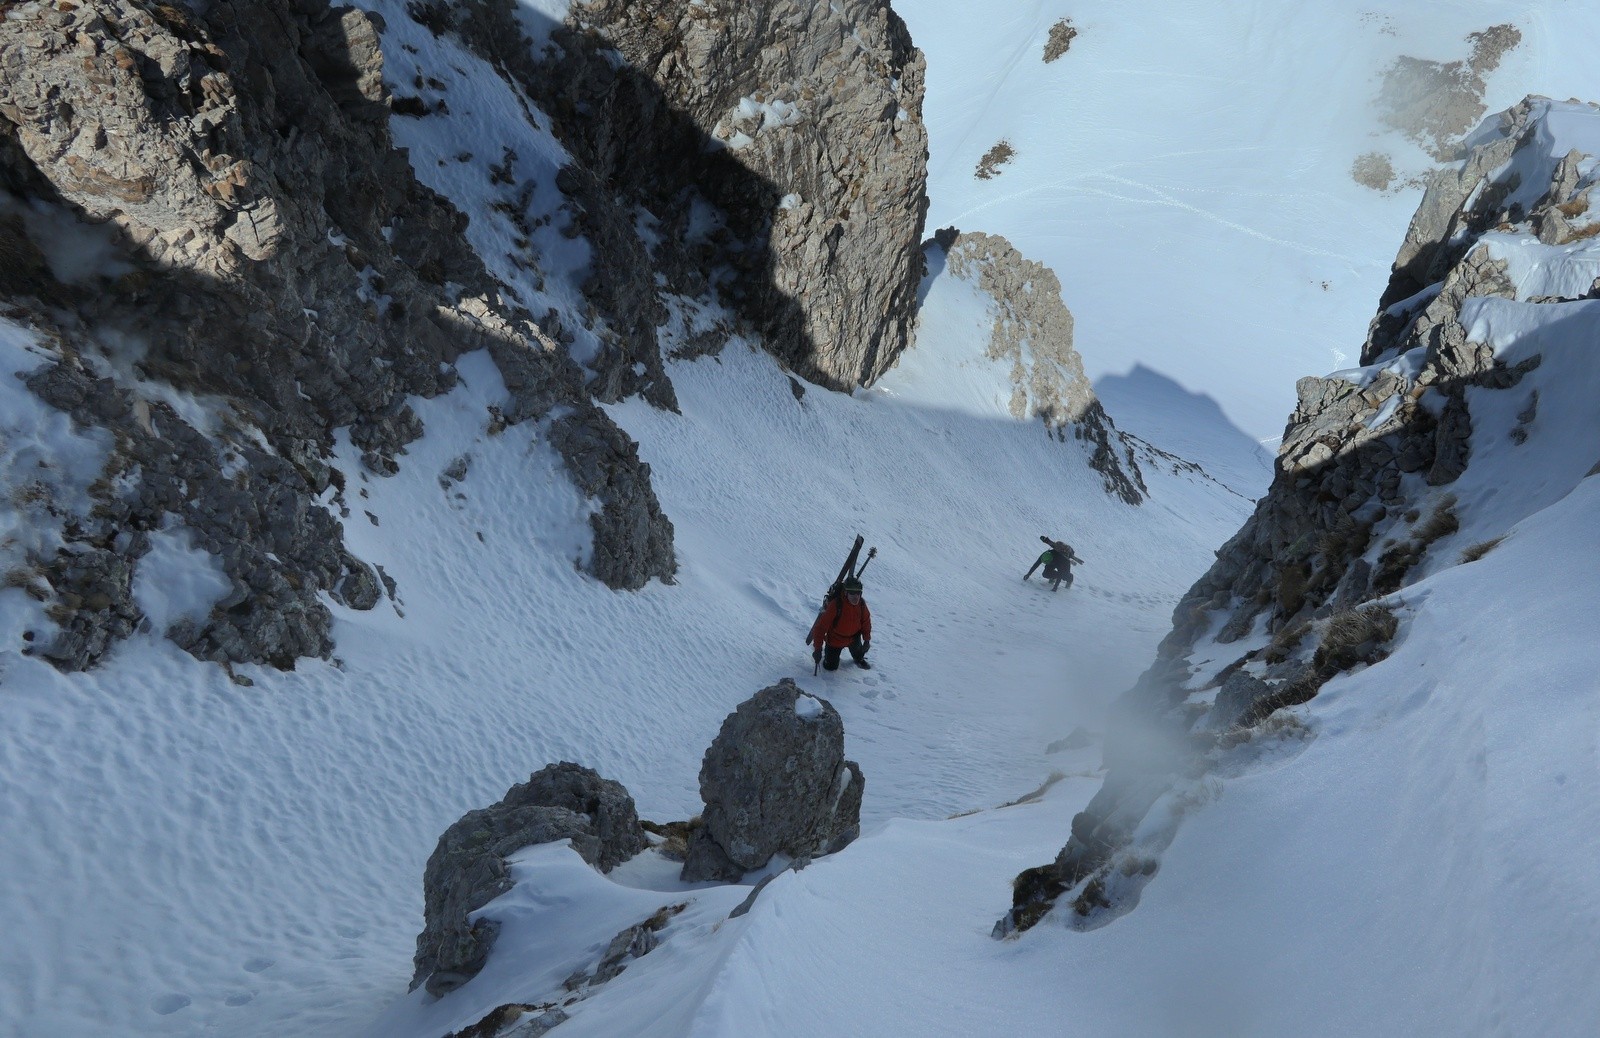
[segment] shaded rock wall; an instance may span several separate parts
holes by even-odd
[[[82,426],[111,430],[117,442],[89,516],[73,518],[57,557],[22,560],[49,588],[60,635],[43,653],[68,670],[89,666],[141,621],[125,589],[148,544],[141,535],[175,519],[190,528],[235,585],[205,622],[168,633],[202,659],[282,665],[332,651],[324,596],[369,609],[381,595],[373,570],[342,547],[343,486],[325,461],[337,429],[346,427],[369,472],[389,475],[423,427],[405,400],[450,390],[461,352],[491,349],[514,396],[500,411],[505,421],[541,420],[559,405],[564,414],[555,440],[584,490],[598,500],[592,570],[614,588],[633,588],[673,574],[672,533],[632,443],[590,399],[581,369],[526,315],[508,306],[461,235],[466,217],[416,180],[390,140],[377,19],[362,12],[309,0],[206,5],[202,12],[141,0],[9,4],[0,32],[0,251],[19,260],[0,275],[15,318],[31,325],[54,355],[28,385]],[[47,209],[55,225],[98,236],[107,255],[97,270],[57,277],[59,247],[37,237]],[[204,395],[221,414],[220,429],[198,429],[162,400],[161,384]]]
[[[603,279],[591,285],[590,295],[609,319],[617,358],[646,366],[645,383],[654,382],[654,283],[639,277],[647,253],[675,291],[694,292],[707,283],[764,339],[765,346],[803,376],[838,390],[869,383],[884,372],[908,341],[922,263],[919,249],[924,221],[927,141],[921,118],[924,64],[902,21],[883,0],[849,0],[828,4],[718,0],[596,1],[575,3],[542,60],[531,60],[506,0],[481,0],[457,28],[477,49],[511,73],[554,120],[557,133],[578,162],[562,183],[602,248]],[[620,200],[644,206],[660,220],[648,249],[639,249],[630,227],[610,225]]]

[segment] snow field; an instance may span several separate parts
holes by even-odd
[[[572,758],[626,784],[645,817],[670,821],[698,810],[698,761],[726,713],[760,687],[788,675],[841,710],[850,754],[867,774],[866,825],[1000,804],[1035,786],[1051,766],[1042,749],[1076,723],[1097,724],[1099,705],[1140,669],[1201,550],[1237,523],[1243,506],[1204,483],[1172,479],[1140,510],[1106,500],[1077,445],[1048,440],[1037,425],[922,410],[873,392],[853,399],[812,390],[798,403],[772,360],[734,343],[722,357],[674,365],[682,418],[626,403],[613,411],[637,438],[679,534],[679,585],[614,594],[577,571],[588,546],[587,508],[534,426],[488,435],[486,407],[504,392],[485,356],[462,358],[462,386],[436,401],[412,401],[427,428],[392,479],[365,478],[343,448],[349,545],[397,581],[399,599],[362,614],[336,607],[337,662],[303,661],[293,673],[239,667],[245,688],[152,635],[135,637],[99,671],[66,677],[39,661],[6,655],[6,724],[0,728],[0,769],[23,780],[5,800],[5,831],[30,834],[0,848],[0,869],[17,895],[0,902],[6,928],[39,937],[0,951],[3,1015],[28,1033],[343,1035],[362,1027],[405,988],[420,914],[420,874],[440,831],[547,762]],[[874,669],[814,678],[802,635],[855,529],[881,550],[865,577],[875,617]],[[1053,596],[1019,580],[1044,529],[1067,535],[1088,563],[1072,591]],[[464,454],[467,476],[445,488],[438,477]],[[15,589],[0,596],[7,623],[25,599]]]
[[[1522,42],[1487,80],[1486,113],[1501,111],[1529,93],[1585,97],[1600,74],[1600,58],[1576,42],[1594,34],[1596,13],[1567,4],[1508,5],[1492,0],[1394,0],[1368,5],[1288,5],[1259,0],[1220,6],[1193,0],[1113,0],[1079,12],[1031,1],[1000,6],[900,0],[895,5],[928,60],[926,116],[930,134],[929,230],[949,225],[1000,234],[1059,275],[1087,372],[1094,381],[1141,365],[1212,399],[1253,439],[1276,442],[1300,376],[1353,364],[1399,243],[1421,196],[1420,176],[1437,164],[1414,143],[1384,126],[1376,103],[1384,70],[1403,54],[1446,63],[1468,57],[1467,34],[1506,22],[1520,27]],[[1391,156],[1397,179],[1387,193],[1360,186],[1350,177],[1353,162],[1368,151]],[[1049,28],[1067,14],[1080,33],[1058,61],[1042,61]],[[973,177],[981,156],[1002,138],[1017,152],[992,180]]]
[[[1243,518],[1263,480],[1258,456],[1211,409],[1260,440],[1276,436],[1299,374],[1348,366],[1417,197],[1412,187],[1382,196],[1349,181],[1350,159],[1372,147],[1418,171],[1421,153],[1374,128],[1367,107],[1379,68],[1400,53],[1451,60],[1466,32],[1519,17],[1526,38],[1489,83],[1491,112],[1534,90],[1566,97],[1594,79],[1589,13],[1475,1],[1342,9],[1103,4],[1059,63],[1037,57],[1056,11],[1028,2],[1002,10],[905,0],[913,38],[929,53],[934,206],[929,223],[1000,233],[1060,274],[1084,359],[1120,425],[1207,464],[1222,482],[1147,464],[1153,497],[1137,510],[1106,499],[1079,448],[1004,417],[1002,379],[974,359],[987,337],[982,296],[935,278],[919,346],[872,392],[794,396],[776,363],[733,342],[720,358],[672,364],[682,417],[627,402],[611,412],[639,441],[678,537],[679,584],[618,595],[582,576],[588,510],[535,425],[488,435],[485,408],[504,394],[485,357],[463,357],[458,391],[414,406],[428,427],[393,479],[364,478],[343,448],[351,549],[398,581],[398,601],[338,615],[338,659],[283,673],[240,667],[245,688],[152,635],[134,637],[100,671],[69,677],[9,650],[0,655],[0,930],[23,938],[0,943],[0,1023],[23,1035],[437,1036],[507,999],[537,998],[662,904],[693,900],[658,948],[577,1009],[562,1034],[784,1034],[1585,1034],[1600,1026],[1595,994],[1596,651],[1584,621],[1598,609],[1593,363],[1547,363],[1514,391],[1474,391],[1474,413],[1503,419],[1542,392],[1525,448],[1483,430],[1456,493],[1462,526],[1400,601],[1403,641],[1383,665],[1335,680],[1301,712],[1307,735],[1240,761],[1215,802],[1193,809],[1134,913],[1087,934],[1049,920],[1016,943],[989,940],[1017,870],[1052,858],[1094,784],[1095,750],[1047,757],[1043,746],[1098,712],[1147,662],[1172,605]],[[572,758],[624,783],[656,821],[696,811],[698,761],[727,711],[783,675],[837,707],[867,782],[863,837],[843,853],[772,881],[746,918],[723,921],[745,886],[685,888],[654,854],[601,878],[559,845],[517,855],[518,888],[489,909],[507,928],[485,974],[445,1001],[406,997],[424,861],[444,827],[549,761]],[[516,96],[466,54],[377,0],[396,92],[436,75],[452,116],[394,121],[421,177],[469,212],[474,245],[528,306],[572,309],[585,251],[542,224],[532,229],[548,268],[542,283],[507,259],[523,232],[488,178],[514,145],[513,175],[537,184],[520,215],[535,224],[556,205],[548,179],[563,158]],[[854,532],[881,550],[866,576],[878,668],[813,678],[801,635]],[[1472,322],[1508,359],[1590,341],[1591,303],[1543,305],[1479,302]],[[98,465],[96,449],[13,385],[1,461],[16,487],[30,462]],[[174,534],[157,547],[182,579],[141,582],[138,598],[159,619],[204,606],[209,568]],[[1068,593],[1019,582],[1044,533],[1066,538],[1087,561]],[[0,632],[15,646],[38,605],[14,587],[0,591]],[[1511,240],[1523,286],[1576,283]],[[1004,136],[1018,154],[991,182],[971,178],[978,156]],[[1073,774],[1035,803],[986,811],[1036,786],[1052,767]],[[28,366],[26,337],[0,324],[7,373]],[[1481,562],[1450,564],[1451,552],[1511,531]],[[438,478],[468,454],[464,480]]]

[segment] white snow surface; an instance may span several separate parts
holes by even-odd
[[[1296,4],[1267,0],[1112,0],[1078,9],[1028,0],[1001,3],[895,0],[928,64],[925,116],[930,134],[929,230],[949,225],[1005,235],[1027,256],[1055,270],[1075,319],[1077,345],[1092,380],[1142,366],[1214,401],[1251,438],[1274,443],[1293,404],[1296,378],[1353,364],[1433,159],[1383,122],[1376,103],[1384,72],[1401,54],[1439,62],[1461,61],[1470,53],[1466,36],[1498,24],[1515,24],[1523,38],[1487,79],[1486,112],[1498,112],[1529,94],[1589,98],[1600,73],[1600,52],[1584,43],[1600,32],[1600,7],[1547,0],[1517,5],[1495,0],[1386,0],[1365,4]],[[1356,158],[1370,151],[1390,155],[1398,177],[1387,193],[1360,186],[1350,176]],[[1047,65],[1042,58],[1051,25],[1066,15],[1080,32],[1064,55]],[[1003,138],[1016,153],[992,180],[973,177],[981,156]],[[1550,132],[1593,154],[1559,124]]]
[[[462,386],[443,399],[412,401],[428,430],[393,479],[364,478],[348,444],[340,457],[354,511],[344,524],[352,549],[398,581],[399,599],[365,614],[338,608],[336,662],[303,661],[293,673],[238,667],[255,685],[243,688],[152,634],[133,638],[93,673],[66,677],[34,658],[4,654],[0,771],[10,778],[0,825],[14,835],[0,851],[4,926],[31,939],[0,947],[0,1014],[26,1034],[351,1035],[405,990],[420,913],[421,868],[443,828],[549,761],[578,760],[627,785],[645,817],[668,821],[698,813],[698,762],[728,711],[763,686],[788,675],[843,714],[849,753],[867,774],[866,826],[875,834],[895,819],[931,820],[1004,802],[1037,785],[1053,765],[1043,748],[1077,724],[1098,725],[1099,708],[1143,667],[1176,599],[1244,513],[1244,501],[1201,479],[1154,476],[1155,499],[1138,509],[1107,499],[1076,441],[1057,443],[1039,425],[918,408],[876,391],[845,397],[813,388],[798,402],[772,359],[736,341],[720,357],[673,365],[682,416],[630,402],[613,410],[638,439],[678,533],[679,583],[629,594],[609,591],[574,568],[588,550],[587,511],[552,450],[527,426],[489,436],[486,410],[505,390],[484,354],[462,359]],[[874,669],[815,677],[803,640],[819,595],[856,530],[881,552],[864,577],[875,616]],[[1087,563],[1068,594],[1020,582],[1043,532],[1068,536]],[[482,1015],[473,984],[407,1029],[387,1018],[374,1034],[424,1033],[448,1009]],[[173,570],[167,613],[191,606],[205,585],[200,561]],[[562,960],[584,957],[597,937],[574,923]],[[438,475],[463,452],[472,459],[466,479],[441,490]],[[0,622],[33,606],[20,590],[0,591]],[[995,876],[985,912],[1003,912],[1008,880]],[[748,890],[697,895],[726,913]],[[516,928],[509,928],[498,963],[519,961]],[[1064,820],[1038,835],[1035,857],[1065,832]],[[610,908],[595,917],[607,940],[619,927]],[[697,955],[732,955],[723,933]]]
[[[936,276],[918,345],[880,386],[848,397],[811,387],[797,400],[777,363],[736,339],[717,357],[669,364],[682,415],[627,401],[611,413],[637,439],[677,535],[678,583],[617,594],[583,575],[590,510],[535,425],[489,434],[486,409],[505,392],[487,356],[463,357],[458,390],[414,406],[428,428],[391,479],[367,478],[344,442],[350,548],[397,580],[398,597],[362,614],[335,605],[337,658],[284,672],[242,666],[248,688],[166,643],[153,623],[92,673],[67,676],[13,648],[46,621],[21,586],[0,596],[0,1034],[438,1038],[508,1001],[547,1002],[622,929],[680,903],[657,948],[569,1011],[559,1036],[929,1035],[1578,1035],[1600,1030],[1600,773],[1593,618],[1600,604],[1600,376],[1592,354],[1600,303],[1473,302],[1467,325],[1512,364],[1538,351],[1545,360],[1515,391],[1474,390],[1474,463],[1455,486],[1462,525],[1398,599],[1405,619],[1398,651],[1381,665],[1337,679],[1299,712],[1306,735],[1248,760],[1186,818],[1134,912],[1084,934],[1051,917],[1014,942],[990,938],[1018,871],[1053,859],[1098,780],[1098,749],[1046,753],[1047,743],[1100,716],[1150,659],[1174,604],[1244,517],[1265,476],[1251,438],[1282,421],[1296,375],[1349,365],[1416,195],[1381,196],[1338,181],[1366,131],[1352,110],[1386,48],[1448,58],[1464,32],[1517,15],[1531,39],[1492,80],[1492,106],[1592,62],[1580,10],[1473,3],[1385,5],[1374,25],[1349,8],[1101,4],[1066,58],[1046,67],[1036,56],[1055,9],[916,2],[904,10],[929,58],[936,225],[1000,232],[1060,272],[1085,359],[1108,401],[1125,400],[1135,431],[1213,471],[1146,466],[1151,498],[1137,509],[1107,498],[1081,447],[1009,418],[982,357],[988,301],[971,286]],[[838,710],[866,781],[861,839],[796,873],[775,862],[748,915],[728,918],[754,883],[685,885],[653,849],[602,877],[561,843],[517,853],[514,890],[482,910],[504,926],[485,972],[443,1000],[407,993],[425,862],[442,830],[548,762],[573,759],[627,785],[645,817],[667,822],[697,813],[699,758],[729,710],[785,675]],[[480,176],[448,172],[464,140],[517,140],[521,175],[559,161],[558,149],[450,42],[416,34],[399,3],[369,2],[386,16],[392,75],[408,42],[452,90],[475,91],[492,133],[421,119],[408,131],[413,164],[472,217],[474,242],[497,265],[512,238]],[[12,502],[5,561],[52,547],[17,499],[31,467],[93,472],[106,447],[33,399],[10,375],[38,364],[41,343],[0,322],[0,470]],[[854,532],[880,549],[866,576],[877,668],[815,677],[801,637]],[[202,609],[221,590],[214,564],[178,534],[161,534],[164,579],[137,584],[140,604],[164,621]],[[1042,533],[1067,538],[1086,562],[1062,594],[1020,581]],[[495,267],[528,302],[566,308],[582,247],[568,244],[538,289],[513,265]],[[1005,135],[1020,155],[994,182],[968,182],[977,155]],[[1526,444],[1504,435],[1540,390]],[[1480,562],[1457,564],[1454,550],[1505,536]],[[1005,807],[1055,771],[1066,775],[1039,798]],[[441,486],[440,473],[466,454],[467,477]]]

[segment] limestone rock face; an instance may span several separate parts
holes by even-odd
[[[660,221],[648,251],[674,291],[691,291],[707,282],[796,372],[835,389],[871,383],[907,345],[922,263],[919,249],[925,213],[927,137],[921,117],[925,60],[886,0],[846,0],[825,4],[775,0],[674,0],[646,5],[619,0],[579,0],[552,38],[556,46],[542,61],[530,61],[504,0],[480,0],[460,29],[476,46],[518,76],[531,96],[552,115],[558,133],[581,167],[562,181],[584,215],[588,237],[616,243],[602,248],[608,277],[590,293],[611,322],[617,356],[645,366],[644,380],[654,382],[652,313],[658,306],[631,233],[593,233],[620,196],[647,207]]]
[[[1101,474],[1106,490],[1130,504],[1140,504],[1147,489],[1132,451],[1126,446],[1094,394],[1073,344],[1073,317],[1062,300],[1061,285],[1052,269],[1026,258],[1004,237],[949,228],[939,231],[930,247],[943,249],[949,273],[976,285],[994,300],[997,310],[987,349],[988,358],[1009,366],[1013,392],[1008,406],[1013,418],[1040,418],[1051,432],[1063,440],[1068,434],[1094,445],[1090,463]]]
[[[1126,877],[1143,874],[1132,833],[1159,798],[1203,778],[1240,730],[1256,727],[1280,708],[1308,701],[1323,683],[1352,666],[1382,658],[1399,628],[1388,595],[1410,583],[1459,526],[1448,487],[1470,466],[1474,417],[1469,402],[1484,391],[1512,391],[1541,361],[1537,355],[1507,367],[1486,344],[1472,341],[1462,320],[1463,305],[1475,297],[1521,298],[1483,234],[1498,228],[1557,244],[1592,234],[1597,222],[1587,206],[1595,175],[1581,176],[1576,155],[1550,156],[1543,99],[1529,98],[1501,115],[1498,133],[1480,141],[1458,166],[1433,178],[1393,266],[1391,280],[1362,351],[1363,368],[1298,383],[1299,401],[1282,437],[1272,485],[1242,529],[1217,552],[1217,561],[1182,599],[1154,663],[1117,704],[1117,719],[1106,736],[1106,785],[1073,824],[1073,836],[1055,862],[1019,876],[1014,908],[996,930],[1006,934],[1035,922],[1060,897],[1071,896],[1083,926],[1118,910],[1119,885],[1124,906],[1138,900]],[[1212,633],[1223,645],[1253,636],[1258,647],[1219,667],[1195,662],[1197,642]],[[1574,286],[1574,298],[1594,298],[1595,285]],[[1537,410],[1536,395],[1517,420],[1525,425]]]
[[[684,880],[735,879],[768,863],[776,853],[805,859],[837,849],[857,832],[864,779],[857,763],[843,759],[843,722],[832,705],[810,696],[788,679],[758,692],[729,715],[705,756],[700,770],[700,787],[706,806],[701,827],[691,836],[683,873]]]
[[[466,217],[416,180],[404,155],[392,147],[377,16],[312,0],[188,6],[137,0],[9,4],[0,25],[0,254],[13,259],[0,274],[0,291],[54,354],[27,384],[81,428],[106,430],[115,441],[89,515],[63,526],[56,555],[20,560],[48,586],[59,637],[41,653],[67,670],[90,666],[141,620],[116,591],[149,548],[143,535],[178,520],[225,571],[234,588],[207,617],[168,631],[181,646],[204,659],[289,666],[333,649],[324,594],[354,608],[371,608],[382,596],[371,568],[344,549],[341,524],[320,499],[331,491],[336,514],[349,515],[341,481],[326,462],[336,428],[347,427],[369,473],[388,476],[423,428],[406,399],[433,396],[456,385],[454,360],[465,351],[490,349],[513,396],[499,412],[505,423],[539,419],[562,407],[565,457],[598,505],[593,570],[612,587],[635,588],[675,572],[671,531],[633,444],[591,400],[582,370],[529,316],[508,304],[462,235]],[[46,258],[58,229],[98,239],[102,269],[58,278]],[[146,386],[155,382],[204,396],[228,414],[219,428],[201,430]],[[103,590],[113,606],[91,606]]]
[[[412,989],[424,984],[435,997],[456,989],[481,970],[499,930],[492,920],[469,921],[468,916],[512,888],[506,858],[524,846],[566,839],[592,865],[607,871],[643,849],[646,843],[631,797],[619,783],[604,779],[590,769],[566,761],[546,767],[509,791],[496,805],[467,813],[442,835],[424,873],[425,927],[417,941]]]

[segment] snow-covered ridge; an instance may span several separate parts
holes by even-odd
[[[1357,923],[1346,936],[1371,954],[1391,925],[1448,928],[1426,897],[1409,896],[1413,870],[1493,831],[1515,841],[1515,851],[1456,861],[1452,885],[1494,892],[1500,934],[1489,948],[1475,934],[1425,960],[1428,966],[1492,961],[1492,1017],[1479,996],[1449,1010],[1450,1031],[1508,1026],[1515,1033],[1565,1033],[1595,1007],[1531,965],[1568,952],[1550,938],[1568,912],[1592,919],[1600,903],[1587,891],[1598,870],[1588,857],[1558,902],[1516,880],[1525,869],[1541,876],[1574,868],[1568,839],[1529,826],[1555,794],[1569,811],[1589,817],[1596,776],[1585,766],[1585,792],[1532,789],[1508,774],[1569,774],[1572,746],[1550,728],[1591,726],[1597,713],[1572,678],[1600,661],[1581,633],[1597,598],[1594,511],[1600,500],[1600,369],[1593,347],[1599,313],[1584,221],[1600,139],[1600,107],[1532,98],[1484,124],[1461,168],[1440,172],[1421,207],[1393,276],[1404,301],[1379,311],[1361,369],[1303,381],[1269,494],[1181,604],[1156,662],[1124,698],[1106,749],[1110,774],[1054,863],[1024,872],[1005,931],[1040,924],[1093,929],[1127,912],[1161,884],[1185,814],[1226,842],[1288,822],[1284,810],[1310,810],[1350,848],[1345,854],[1300,860],[1300,894],[1319,906],[1353,884],[1337,860],[1360,858],[1366,896],[1399,905],[1399,921]],[[1415,1006],[1427,1002],[1395,980],[1382,982],[1379,1003]],[[1416,820],[1475,803],[1467,831]],[[1323,957],[1340,960],[1347,937],[1319,934]],[[1241,799],[1230,811],[1204,807],[1218,797]],[[1585,949],[1573,971],[1593,970],[1596,956]],[[1355,790],[1386,782],[1376,804]],[[1399,964],[1379,953],[1373,974]],[[1347,1027],[1362,1014],[1339,1006]],[[1239,812],[1266,812],[1245,825]],[[1435,279],[1417,289],[1418,270]]]

